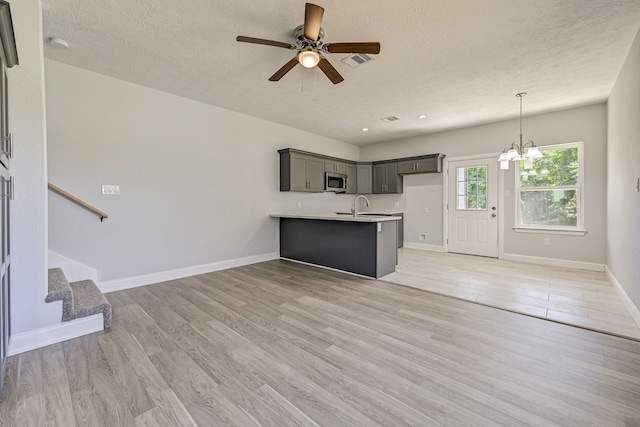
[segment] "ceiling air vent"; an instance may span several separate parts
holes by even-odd
[[[383,121],[386,122],[393,122],[399,120],[399,118],[395,116],[390,116],[386,117],[380,119]]]
[[[359,54],[355,54],[340,60],[344,63],[348,65],[353,68],[356,68],[366,63],[374,60],[374,58],[366,54],[361,53]]]

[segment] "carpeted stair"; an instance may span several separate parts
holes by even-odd
[[[61,268],[51,268],[48,273],[48,294],[45,299],[46,302],[63,301],[63,306],[62,321],[64,322],[96,314],[102,313],[104,320],[104,328],[110,328],[112,317],[112,309],[110,304],[92,280],[87,280],[69,283]]]

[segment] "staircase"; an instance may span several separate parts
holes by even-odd
[[[46,302],[62,301],[63,305],[62,320],[64,322],[80,318],[102,313],[104,321],[104,328],[108,328],[111,326],[112,314],[112,309],[110,304],[92,280],[86,280],[69,283],[61,268],[52,268],[48,270],[48,294],[45,299]]]

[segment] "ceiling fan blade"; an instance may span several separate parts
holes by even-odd
[[[318,66],[323,72],[332,82],[333,84],[337,84],[343,81],[344,79],[339,73],[325,58],[321,58]]]
[[[325,9],[321,7],[310,3],[306,3],[305,6],[304,34],[304,37],[308,39],[313,41],[317,41],[319,34],[321,26],[324,10]]]
[[[346,43],[335,43],[325,44],[324,48],[327,52],[332,53],[355,53],[378,54],[380,51],[380,43],[376,42],[348,42]]]
[[[299,63],[299,62],[297,58],[293,58],[282,67],[274,74],[269,78],[269,81],[278,81],[287,73]]]
[[[296,46],[289,43],[282,42],[263,39],[243,36],[237,36],[236,39],[239,42],[251,43],[256,44],[266,45],[285,48],[290,49],[295,49]]]

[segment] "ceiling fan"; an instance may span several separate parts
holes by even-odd
[[[316,66],[335,84],[342,82],[344,79],[340,74],[324,57],[323,53],[345,53],[376,54],[380,53],[380,42],[366,42],[324,43],[325,32],[321,25],[324,12],[324,8],[310,3],[306,3],[304,24],[297,27],[294,31],[295,43],[289,43],[243,36],[239,36],[235,39],[240,42],[259,44],[284,48],[298,51],[297,55],[270,77],[268,81],[278,81],[299,63],[306,68],[312,68]]]

